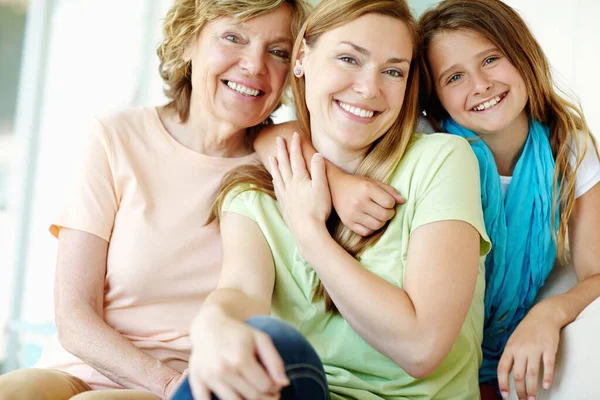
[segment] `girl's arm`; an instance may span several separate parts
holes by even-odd
[[[580,313],[591,303],[600,296],[600,223],[600,183],[595,186],[576,200],[569,224],[569,242],[572,262],[579,282],[567,292],[544,300],[533,307],[522,322],[518,326],[508,342],[498,367],[498,377],[500,389],[508,395],[509,391],[508,376],[512,369],[517,393],[524,397],[527,395],[536,396],[540,362],[544,365],[543,388],[549,388],[553,380],[555,359],[560,337],[560,330],[575,320]]]
[[[270,313],[274,281],[274,264],[269,246],[257,223],[246,216],[233,212],[224,212],[220,225],[223,247],[223,265],[218,287],[207,298],[191,329],[192,353],[190,360],[190,385],[195,399],[209,399],[211,391],[220,398],[276,398],[281,388],[289,383],[284,370],[283,361],[267,335],[246,325],[244,321],[252,316]]]
[[[561,328],[573,322],[585,308],[600,296],[600,183],[595,186],[576,200],[569,224],[569,242],[571,254],[571,259],[578,281],[574,287],[565,293],[542,301],[535,306],[550,311],[557,325]]]
[[[147,390],[162,399],[166,399],[176,387],[181,377],[180,373],[143,352],[106,323],[103,318],[104,286],[108,242],[90,233],[72,229],[62,228],[59,234],[58,255],[55,279],[55,317],[59,341],[63,347],[113,381],[127,388]]]
[[[325,225],[328,215],[326,204],[328,195],[324,167],[319,157],[313,158],[309,175],[301,155],[299,139],[296,135],[293,139],[289,158],[285,146],[278,146],[277,161],[272,160],[276,192],[286,221],[292,232],[302,256],[315,270],[341,314],[358,333],[372,346],[393,360],[413,377],[422,378],[431,373],[446,357],[457,337],[471,305],[479,266],[480,236],[474,227],[464,221],[442,221],[426,224],[414,230],[411,235],[403,290],[366,269],[332,238]]]
[[[327,174],[333,205],[341,220],[346,226],[361,236],[368,236],[383,227],[387,221],[395,215],[395,204],[402,204],[406,201],[393,187],[371,179],[346,173],[331,163],[327,162]],[[254,142],[254,147],[262,163],[269,169],[268,157],[276,155],[276,138],[280,136],[290,143],[293,133],[299,129],[294,121],[264,128]],[[302,140],[302,154],[308,164],[316,152],[309,140]]]

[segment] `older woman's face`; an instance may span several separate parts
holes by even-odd
[[[292,8],[285,4],[270,13],[237,24],[229,16],[206,24],[193,43],[185,50],[184,58],[192,61],[192,112],[198,109],[203,116],[231,124],[236,128],[241,129],[257,125],[268,117],[279,102],[288,74],[292,40],[290,27]]]
[[[311,117],[311,126],[314,144],[318,142],[320,148],[333,146],[341,147],[353,152],[362,152],[386,132],[398,117],[401,111],[408,80],[413,48],[411,35],[405,23],[392,17],[376,14],[367,14],[323,34],[314,45],[306,47],[301,61],[305,71],[306,101]]]

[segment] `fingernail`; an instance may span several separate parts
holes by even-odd
[[[315,153],[313,157],[316,159],[317,159],[317,160],[322,158],[322,155],[319,153]]]
[[[296,138],[298,137],[298,133],[296,132],[294,132],[293,137]]]
[[[528,400],[535,400],[535,396],[530,396],[529,395]]]
[[[543,385],[542,385],[544,389],[548,390],[550,386],[550,383],[548,382],[543,382]]]
[[[502,398],[507,398],[509,397],[509,393],[505,391],[502,391],[501,394]]]

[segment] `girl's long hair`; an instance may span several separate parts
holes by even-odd
[[[552,216],[558,211],[560,218],[558,232],[555,231],[554,220],[548,221],[557,245],[557,252],[559,260],[566,262],[568,258],[566,248],[568,222],[574,208],[576,172],[581,164],[591,141],[598,157],[598,152],[594,138],[591,134],[580,107],[565,91],[555,87],[548,61],[543,51],[524,21],[515,10],[498,0],[446,0],[422,14],[419,23],[423,37],[423,56],[427,57],[432,42],[439,33],[455,31],[469,31],[480,35],[495,45],[515,67],[524,79],[529,99],[525,109],[529,117],[542,123],[550,128],[550,142],[555,160],[553,205]],[[436,129],[440,129],[439,122],[449,117],[435,93],[431,68],[424,68],[421,78],[421,106]],[[570,161],[573,157],[576,161],[573,166]],[[557,198],[557,184],[560,189]]]
[[[388,182],[401,159],[414,133],[418,119],[419,106],[418,102],[419,94],[418,90],[420,57],[420,37],[418,27],[405,0],[322,0],[306,20],[296,40],[291,60],[296,60],[304,38],[308,47],[316,45],[322,34],[345,24],[367,14],[373,13],[393,17],[406,24],[411,35],[410,39],[413,45],[413,53],[402,110],[398,118],[384,135],[374,142],[355,172],[356,174],[384,182]],[[239,185],[248,184],[247,189],[259,190],[275,198],[271,175],[263,166],[242,166],[233,170],[225,176],[218,195],[212,206],[208,222],[218,219],[227,193]],[[336,213],[333,212],[326,224],[333,237],[347,252],[358,258],[364,251],[378,241],[386,229],[387,225],[369,237],[362,237],[343,225]],[[310,114],[305,101],[305,78],[296,78],[290,73],[291,83],[298,122],[305,141],[310,139]],[[320,282],[313,299],[324,298],[326,311],[338,312],[322,283]]]

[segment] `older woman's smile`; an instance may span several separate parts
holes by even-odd
[[[224,84],[230,89],[236,93],[241,95],[245,97],[257,97],[263,95],[264,93],[261,87],[258,83],[252,83],[243,81],[235,80],[237,81],[231,80],[222,80],[223,84]]]

